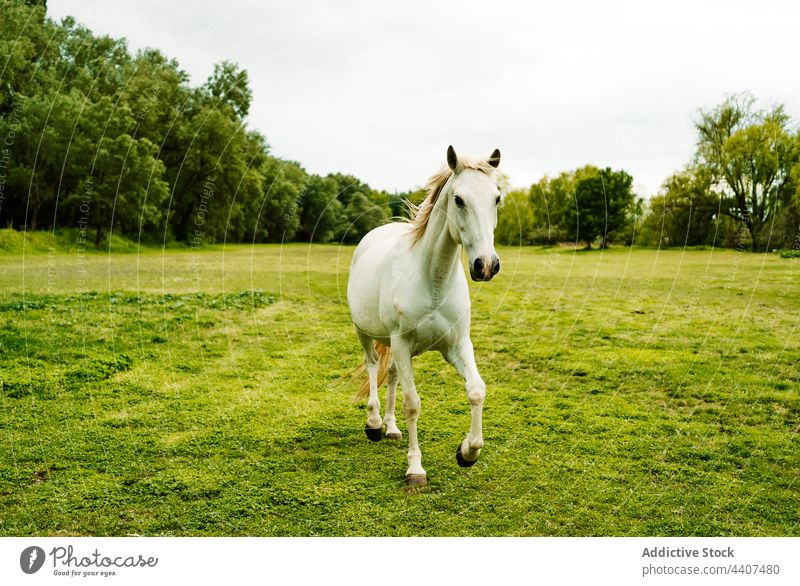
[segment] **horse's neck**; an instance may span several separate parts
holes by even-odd
[[[446,206],[450,191],[446,189],[440,195],[436,202],[423,236],[419,243],[421,254],[420,260],[423,270],[429,277],[433,288],[438,289],[450,281],[455,271],[460,269],[460,257],[461,245],[455,242],[451,236],[447,224]]]

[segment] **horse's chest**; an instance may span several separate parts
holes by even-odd
[[[391,306],[385,308],[386,317],[395,317],[395,326],[389,328],[404,337],[411,346],[413,354],[417,355],[428,350],[446,350],[464,335],[469,323],[469,298],[465,288],[460,288],[458,283],[446,289],[434,288],[427,283],[421,283],[410,279],[399,284],[393,292]]]
[[[417,354],[430,350],[449,346],[455,334],[453,322],[440,313],[435,311],[423,314],[416,320],[410,332],[411,336],[414,353]]]

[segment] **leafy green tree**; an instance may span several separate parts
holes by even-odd
[[[205,106],[194,112],[188,112],[177,119],[174,130],[167,138],[161,155],[167,166],[167,177],[171,188],[170,225],[178,240],[189,241],[199,232],[204,240],[219,241],[225,234],[232,215],[246,199],[263,195],[263,183],[258,181],[256,173],[264,174],[258,166],[266,157],[264,150],[266,143],[255,133],[249,133],[239,120],[231,117],[226,110]]]
[[[57,225],[56,204],[58,196],[68,194],[74,189],[85,174],[85,158],[74,156],[84,142],[81,134],[75,131],[85,105],[85,99],[77,90],[68,94],[56,94],[52,96],[38,95],[31,98],[15,97],[20,110],[14,110],[0,122],[3,136],[9,136],[13,130],[13,144],[9,149],[7,191],[13,193],[16,204],[8,210],[12,216],[12,225],[37,230],[48,224]]]
[[[710,172],[712,182],[723,198],[721,212],[743,223],[750,236],[752,250],[764,249],[770,240],[770,233],[764,234],[764,228],[770,223],[781,205],[788,205],[796,190],[791,179],[793,170],[800,160],[800,139],[789,131],[789,118],[782,105],[756,111],[754,98],[746,93],[727,98],[719,107],[707,112],[702,111],[695,125],[698,132],[697,165]]]
[[[279,241],[297,238],[322,241],[343,237],[352,242],[385,220],[387,208],[402,214],[400,197],[373,189],[351,175],[308,176],[299,164],[270,157],[267,139],[244,124],[253,98],[247,72],[229,61],[219,62],[205,84],[193,88],[178,63],[152,48],[131,55],[126,40],[97,35],[68,16],[58,24],[46,17],[44,0],[6,0],[0,20],[0,59],[5,64],[0,79],[0,133],[14,138],[14,145],[0,151],[3,195],[0,222],[14,227],[71,226],[93,229],[97,244],[111,228],[131,237],[173,237],[185,242],[212,241]]]
[[[59,57],[54,64],[55,77],[59,80],[59,86],[73,91],[78,90],[92,102],[104,96],[115,96],[122,91],[131,60],[126,41],[105,36],[96,36],[87,28],[77,24],[73,17],[65,17],[60,25],[57,37],[59,42]]]
[[[771,227],[774,235],[773,241],[776,246],[789,249],[800,250],[800,163],[794,165],[790,174],[789,183],[785,189],[785,196],[774,223]],[[800,130],[795,137],[800,142]]]
[[[294,240],[295,236],[300,225],[300,215],[304,191],[308,178],[307,174],[303,168],[295,162],[269,157],[263,166],[262,173],[264,178],[263,189],[263,198],[258,217],[264,240],[271,242],[285,242]]]
[[[498,243],[509,245],[525,245],[534,243],[533,238],[536,227],[533,208],[528,192],[521,190],[511,190],[504,195],[498,215],[498,223],[494,234]]]
[[[632,177],[623,170],[616,171],[606,168],[596,174],[581,178],[575,185],[575,207],[571,209],[567,219],[567,224],[570,236],[576,240],[586,242],[588,250],[597,238],[601,238],[601,247],[606,248],[613,237],[628,228],[633,219],[635,211],[635,197],[632,190]]]
[[[664,182],[661,193],[651,199],[649,214],[653,216],[652,222],[659,224],[662,237],[659,244],[669,246],[693,246],[714,243],[717,237],[717,224],[716,219],[719,212],[719,198],[712,190],[709,174],[700,169],[688,169],[671,176]]]
[[[252,99],[252,92],[249,86],[249,80],[247,72],[234,63],[226,61],[215,64],[213,73],[209,78],[206,84],[205,89],[213,100],[215,108],[226,106],[231,108],[235,116],[243,120],[248,114]]]
[[[170,149],[176,146],[170,138],[181,133],[183,110],[188,104],[191,93],[188,87],[188,75],[180,69],[176,61],[168,59],[157,49],[145,49],[138,52],[135,58],[129,62],[124,73],[125,83],[120,95],[121,102],[127,105],[136,121],[137,126],[135,131],[136,137],[145,137],[160,147],[160,158],[165,159],[171,154]],[[180,160],[176,155],[175,160]]]
[[[76,188],[65,193],[64,205],[69,210],[74,224],[78,213],[87,213],[88,225],[95,230],[95,245],[100,245],[105,231],[118,227],[121,232],[130,235],[142,233],[149,238],[155,236],[162,217],[162,207],[168,195],[168,187],[164,179],[164,165],[157,157],[157,147],[146,138],[137,139],[132,136],[135,129],[135,120],[128,108],[117,104],[108,96],[104,96],[90,109],[82,113],[77,123],[75,133],[76,137],[70,145],[68,162],[71,168],[83,176]]]
[[[428,194],[424,187],[394,194],[389,198],[388,205],[389,213],[392,218],[400,218],[407,219],[411,217],[411,211],[408,204],[418,205],[423,202]]]
[[[52,81],[51,68],[53,61],[58,58],[58,43],[52,40],[57,37],[57,27],[45,17],[45,9],[43,5],[35,5],[14,1],[5,1],[0,9],[0,87],[0,116],[7,116],[14,107],[13,101],[19,96],[29,97],[35,94],[43,81]]]
[[[547,242],[553,242],[565,236],[564,217],[573,199],[574,187],[571,173],[565,172],[554,179],[546,176],[531,186],[528,192],[528,197],[531,216],[531,225],[530,230],[536,232],[537,236],[532,238],[533,242],[542,243],[542,237]]]
[[[333,178],[314,175],[308,179],[303,192],[298,228],[296,238],[302,241],[328,242],[332,240],[338,227],[344,221],[344,209],[341,203],[337,198],[338,190],[338,184]]]
[[[572,237],[570,230],[570,221],[575,209],[575,192],[578,181],[599,174],[599,169],[590,165],[570,171],[565,171],[554,177],[545,177],[531,187],[529,192],[534,224],[532,242],[540,244],[551,244],[561,240],[566,240]]]
[[[337,197],[345,207],[349,204],[354,194],[358,193],[362,194],[369,194],[373,191],[368,185],[352,175],[338,173],[328,174],[328,177],[336,181],[338,188]]]
[[[351,194],[348,204],[345,209],[347,221],[340,225],[340,240],[346,243],[356,243],[371,230],[379,226],[387,219],[387,215],[382,206],[369,198],[365,193],[357,191]]]
[[[98,146],[95,161],[95,174],[88,177],[78,187],[78,191],[69,198],[77,207],[79,200],[77,194],[89,199],[90,223],[95,228],[95,245],[100,246],[105,228],[112,230],[115,226],[124,234],[131,236],[140,233],[149,238],[158,236],[158,228],[162,219],[162,205],[168,195],[168,185],[162,178],[164,170],[163,163],[155,157],[156,147],[147,139],[133,139],[129,134],[120,134],[114,137],[103,137]]]
[[[334,236],[337,240],[347,243],[356,243],[368,232],[386,221],[392,198],[388,193],[375,191],[369,185],[350,175],[335,173],[327,176],[337,182],[338,187],[337,198],[342,204],[344,212],[338,225]]]

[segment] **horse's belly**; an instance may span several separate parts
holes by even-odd
[[[375,310],[379,303],[379,296],[377,288],[368,287],[358,295],[354,295],[350,299],[351,316],[354,324],[358,330],[376,339],[388,338],[390,333],[386,325],[381,319],[379,312]]]
[[[391,277],[392,260],[395,255],[395,249],[398,240],[408,229],[408,224],[387,224],[372,231],[364,238],[355,251],[349,275],[347,297],[354,325],[362,332],[381,341],[388,339],[391,333],[391,320],[387,320],[382,306],[387,302],[386,283]]]

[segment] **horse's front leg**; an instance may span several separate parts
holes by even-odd
[[[401,339],[392,340],[393,355],[403,394],[403,408],[407,426],[408,436],[408,468],[406,474],[406,483],[410,485],[423,485],[427,483],[426,473],[421,464],[421,453],[418,442],[417,431],[417,422],[421,409],[421,401],[416,389],[413,377],[412,358],[409,345]]]
[[[386,400],[386,410],[383,422],[386,427],[386,438],[394,440],[398,440],[402,438],[402,434],[396,424],[395,409],[395,401],[398,378],[396,363],[392,362],[388,370],[388,376]]]
[[[450,355],[446,357],[465,380],[467,396],[471,410],[471,419],[470,430],[467,436],[459,445],[456,452],[456,458],[460,467],[471,467],[479,458],[481,449],[484,445],[482,433],[482,413],[486,390],[486,386],[479,373],[475,361],[473,347],[470,338],[466,338],[461,341]]]

